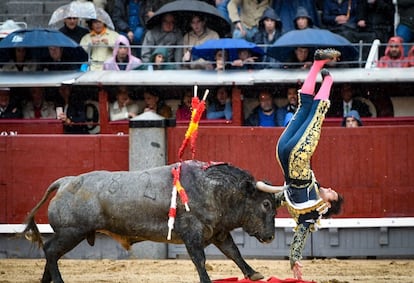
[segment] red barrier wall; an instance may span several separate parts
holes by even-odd
[[[324,127],[319,145],[313,160],[313,167],[318,180],[325,186],[329,186],[342,192],[346,199],[344,212],[340,217],[383,217],[414,216],[414,207],[412,203],[414,196],[414,126],[379,126],[350,129],[335,127]],[[73,175],[93,170],[128,170],[128,135],[121,136],[113,135],[80,136],[64,135],[18,135],[16,136],[0,136],[0,223],[21,223],[27,214],[40,199],[48,185],[57,178],[68,175]],[[196,159],[207,161],[226,161],[250,171],[257,179],[266,179],[275,184],[283,184],[283,178],[275,157],[276,142],[283,128],[257,128],[226,126],[201,126],[197,140]],[[187,127],[179,126],[175,128],[168,128],[168,163],[178,161],[177,153]],[[41,223],[47,223],[46,206],[38,214],[37,220]],[[282,217],[287,217],[287,212],[283,208],[278,214]],[[189,148],[183,158],[191,158],[191,153]]]

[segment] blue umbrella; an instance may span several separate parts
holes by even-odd
[[[357,48],[349,41],[345,38],[328,30],[322,29],[307,28],[303,30],[293,30],[286,33],[276,40],[272,47],[268,49],[268,55],[269,55],[283,62],[285,62],[291,55],[295,47],[307,47],[315,49],[318,48],[325,48],[332,47],[338,50],[342,53],[341,60],[351,61],[357,58],[358,54]]]
[[[77,59],[78,62],[87,61],[88,55],[84,49],[76,42],[61,32],[54,29],[37,28],[35,29],[21,29],[13,32],[8,35],[2,40],[0,42],[0,48],[27,48],[31,50],[35,57],[41,57],[48,52],[46,48],[50,46],[59,47],[63,47],[66,53]]]
[[[256,45],[255,43],[249,42],[243,39],[223,38],[218,39],[214,39],[208,40],[201,44],[197,45],[192,48],[192,54],[194,58],[202,58],[209,61],[215,61],[215,55],[217,50],[227,50],[228,54],[228,60],[231,61],[238,59],[238,50],[242,49],[246,49],[251,50],[252,54],[262,56],[264,53],[263,49]]]

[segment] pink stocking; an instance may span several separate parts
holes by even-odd
[[[314,95],[315,89],[316,79],[319,72],[323,67],[326,62],[328,62],[328,60],[315,60],[307,76],[301,89],[301,93],[307,94],[310,95]]]
[[[329,75],[327,75],[323,80],[323,81],[319,90],[314,99],[317,100],[329,100],[329,98],[331,87],[333,83],[333,78]]]

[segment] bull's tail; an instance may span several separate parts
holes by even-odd
[[[57,180],[50,185],[46,191],[43,197],[31,211],[24,222],[26,226],[22,233],[27,239],[34,243],[37,243],[39,247],[43,247],[43,243],[40,232],[34,219],[37,212],[40,208],[49,198],[51,193],[57,190],[63,183],[68,181],[68,178],[74,178],[72,177],[65,177]]]

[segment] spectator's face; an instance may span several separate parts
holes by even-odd
[[[351,100],[353,95],[352,92],[352,90],[351,86],[347,85],[343,85],[345,86],[342,86],[341,91],[341,95],[344,101],[347,102]]]
[[[144,95],[144,100],[147,108],[149,108],[153,110],[155,110],[157,109],[157,105],[159,98],[156,96],[148,92],[145,92]]]
[[[276,27],[276,22],[273,20],[269,18],[265,18],[263,22],[265,30],[268,31],[274,31]]]
[[[225,104],[227,99],[228,99],[228,95],[226,89],[224,87],[217,89],[217,99],[221,105],[224,105]]]
[[[34,105],[40,105],[42,103],[43,99],[43,95],[44,91],[43,88],[35,87],[33,88],[31,88],[30,91],[31,97]]]
[[[78,24],[78,21],[79,19],[75,17],[64,18],[64,23],[68,28],[73,30]]]
[[[195,34],[200,34],[204,32],[205,28],[205,22],[201,20],[198,16],[194,16],[191,21],[191,27]]]
[[[174,17],[171,15],[165,15],[162,20],[162,30],[165,32],[172,32],[174,30],[175,22]]]
[[[0,90],[0,107],[5,108],[8,106],[10,99],[10,92],[6,90]]]
[[[124,90],[119,90],[117,94],[117,100],[118,104],[120,107],[124,107],[128,105],[129,104],[129,100],[128,91]]]
[[[401,56],[400,47],[398,44],[391,44],[390,47],[389,56],[392,58],[399,58]]]
[[[122,46],[121,44],[118,49],[117,58],[122,61],[127,59],[128,53],[128,47]]]
[[[308,18],[304,17],[300,17],[296,20],[296,24],[299,30],[300,29],[305,29],[309,27],[309,23]]]
[[[23,62],[25,61],[26,53],[26,49],[24,48],[19,47],[15,49],[16,59],[17,62]]]
[[[293,105],[297,105],[298,103],[298,97],[297,90],[294,88],[289,88],[287,91],[287,97],[289,104]]]
[[[301,62],[305,62],[307,58],[309,53],[309,49],[307,48],[305,48],[299,47],[295,49],[295,53],[298,61]]]
[[[187,92],[186,92],[183,98],[183,104],[190,108],[191,108],[192,96],[192,95],[191,91]]]
[[[155,58],[153,59],[155,60],[154,63],[156,64],[160,64],[164,62],[165,60],[164,56],[161,54],[156,54]]]
[[[59,91],[60,95],[64,98],[69,98],[69,97],[71,93],[71,86],[69,85],[61,85],[59,89]]]
[[[49,53],[51,57],[54,61],[60,61],[62,57],[62,48],[60,47],[56,47],[55,46],[47,48],[49,49]]]
[[[240,59],[244,60],[252,56],[251,55],[251,54],[249,50],[243,49],[238,52],[239,58]]]
[[[345,121],[345,127],[350,128],[360,127],[359,126],[357,120],[353,117],[347,117]]]
[[[262,92],[259,97],[259,100],[261,109],[265,112],[271,112],[273,109],[273,105],[272,98],[270,94],[266,92]]]
[[[105,27],[104,23],[98,20],[92,20],[92,30],[99,34],[100,33],[102,32]]]

